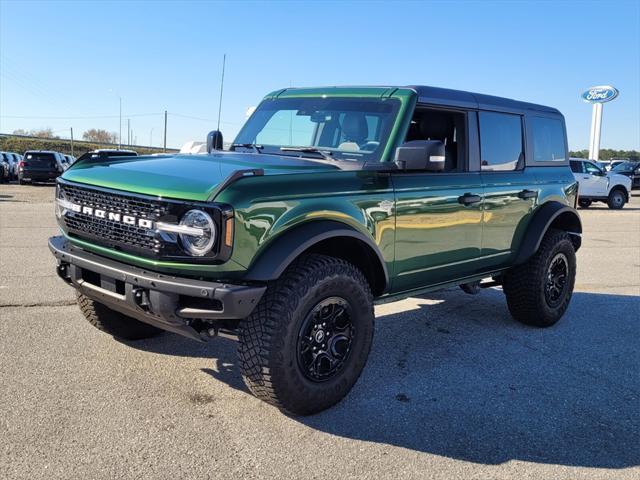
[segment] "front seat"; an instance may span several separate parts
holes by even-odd
[[[421,139],[428,140],[439,140],[443,142],[445,146],[445,163],[444,172],[455,171],[457,166],[457,143],[453,140],[454,128],[452,119],[450,115],[437,112],[430,112],[423,115],[420,121],[420,131]]]
[[[338,147],[339,149],[344,150],[356,151],[360,150],[361,146],[367,142],[368,133],[368,125],[364,114],[358,113],[346,113],[342,121],[342,134],[343,140]]]

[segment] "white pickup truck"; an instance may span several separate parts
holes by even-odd
[[[570,158],[570,166],[575,178],[579,184],[579,198],[578,203],[580,207],[587,208],[595,201],[605,202],[612,209],[621,209],[629,200],[632,180],[628,177],[611,171],[607,172],[597,166],[595,162],[578,158]]]

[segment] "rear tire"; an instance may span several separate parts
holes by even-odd
[[[111,335],[116,338],[124,340],[139,340],[156,336],[164,331],[113,310],[100,303],[93,300],[78,292],[76,292],[77,303],[88,322],[96,328]]]
[[[616,189],[611,191],[608,197],[607,203],[610,209],[622,209],[626,201],[626,197],[624,193],[620,189]]]
[[[581,208],[585,208],[585,209],[590,207],[592,203],[592,200],[586,199],[580,199],[578,200],[578,204]]]
[[[570,302],[575,282],[576,262],[574,245],[566,232],[554,229],[550,229],[545,235],[536,254],[525,263],[514,267],[507,272],[504,277],[503,289],[506,297],[509,310],[514,319],[525,324],[540,327],[547,327],[553,325],[563,316]]]
[[[342,399],[357,381],[366,362],[372,342],[374,327],[373,300],[369,285],[361,271],[347,261],[323,255],[312,254],[295,261],[278,280],[268,285],[267,291],[252,314],[241,322],[238,352],[240,366],[245,383],[254,395],[264,401],[294,415],[310,415],[331,407]]]

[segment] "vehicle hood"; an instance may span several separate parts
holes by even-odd
[[[155,196],[196,201],[208,201],[220,186],[235,170],[252,169],[263,169],[265,175],[289,174],[306,172],[334,170],[336,166],[295,157],[241,152],[222,152],[206,155],[171,155],[110,158],[101,160],[87,160],[76,163],[62,174],[63,179],[84,184]]]

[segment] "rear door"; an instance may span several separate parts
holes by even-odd
[[[480,165],[482,181],[484,189],[483,231],[481,252],[482,258],[482,266],[487,269],[498,267],[508,264],[515,254],[520,244],[525,229],[521,227],[527,222],[535,204],[538,193],[535,174],[531,169],[525,168],[525,156],[524,116],[519,114],[489,111],[478,112],[480,144]]]

